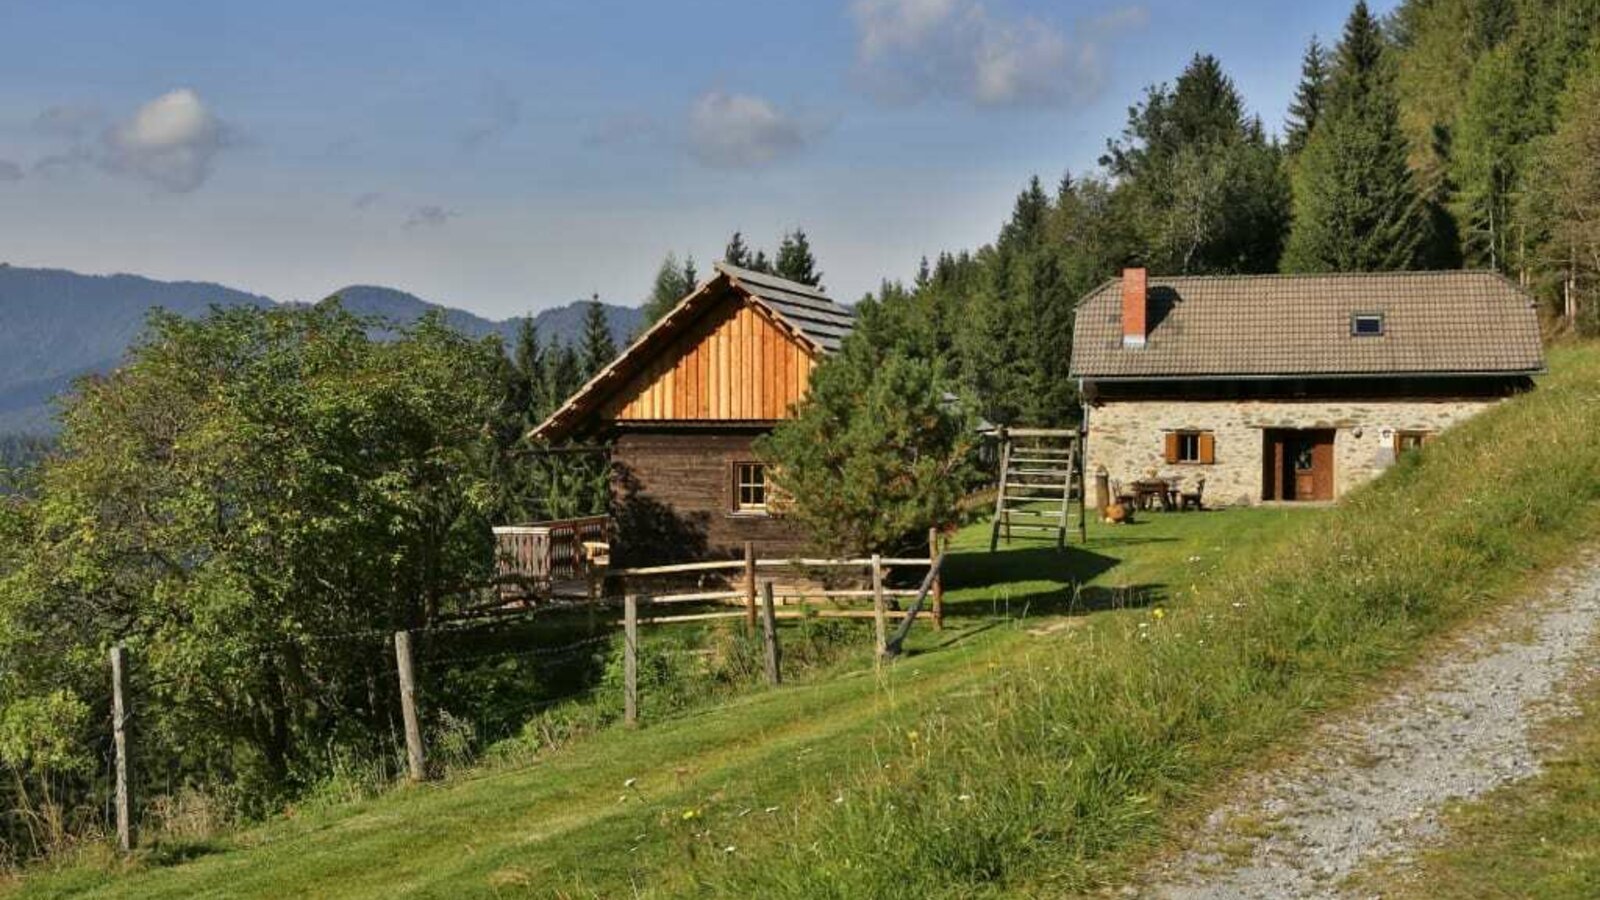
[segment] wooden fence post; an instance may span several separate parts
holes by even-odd
[[[119,644],[110,648],[110,662],[113,692],[113,729],[115,753],[115,809],[119,850],[125,854],[131,852],[134,840],[131,812],[132,798],[128,775],[128,748],[126,730],[127,715],[124,694],[124,647]]]
[[[747,623],[748,632],[753,634],[757,619],[757,596],[755,556],[753,542],[747,540],[744,544],[744,589],[746,596],[748,614]]]
[[[873,554],[871,558],[872,584],[874,611],[875,641],[875,660],[881,663],[887,653],[887,613],[883,588],[883,574],[880,554]]]
[[[420,782],[426,778],[424,750],[415,700],[416,688],[409,632],[401,630],[395,633],[394,640],[404,727],[406,736],[409,777],[414,782]]]
[[[935,573],[932,589],[932,619],[935,630],[942,630],[943,624],[943,594],[942,573]],[[940,533],[938,527],[931,527],[929,531],[929,566],[937,565],[940,553]]]
[[[625,598],[625,671],[624,675],[625,705],[624,721],[627,726],[637,726],[638,716],[638,596],[629,593]]]
[[[765,652],[766,675],[770,685],[777,686],[781,684],[781,651],[778,638],[773,587],[771,581],[766,581],[763,587],[762,621]]]

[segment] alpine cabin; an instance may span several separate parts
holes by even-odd
[[[1208,504],[1333,500],[1449,427],[1526,388],[1545,365],[1535,304],[1528,294],[1498,274],[1472,271],[1150,278],[1143,269],[1130,269],[1082,299],[1077,312],[1070,372],[1080,381],[1085,406],[1087,467],[1121,483],[1184,482]]]
[[[854,315],[815,287],[718,262],[714,276],[697,287],[534,430],[533,437],[549,444],[579,441],[609,445],[612,465],[613,561],[625,565],[737,555],[747,541],[763,556],[792,555],[805,547],[804,536],[783,516],[765,467],[752,450],[753,440],[771,430],[806,394],[812,369],[852,331]]]

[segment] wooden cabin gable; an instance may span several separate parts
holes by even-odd
[[[787,417],[789,408],[804,396],[816,360],[813,352],[771,321],[770,315],[733,291],[686,330],[603,405],[602,418],[619,422],[680,421],[772,421]]]

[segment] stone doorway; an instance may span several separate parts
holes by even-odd
[[[1334,429],[1265,429],[1263,440],[1263,482],[1262,497],[1264,501],[1331,501],[1333,497],[1334,471]]]

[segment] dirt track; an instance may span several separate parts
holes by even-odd
[[[1569,709],[1568,689],[1584,667],[1596,667],[1595,639],[1600,630],[1600,561],[1591,561],[1561,575],[1537,600],[1506,611],[1468,630],[1448,649],[1404,677],[1382,698],[1321,727],[1303,756],[1283,768],[1248,777],[1232,801],[1212,812],[1187,852],[1148,874],[1145,885],[1127,892],[1173,900],[1231,900],[1237,898],[1339,897],[1341,880],[1383,859],[1403,864],[1409,851],[1439,832],[1439,814],[1448,800],[1471,797],[1538,772],[1539,759],[1529,734],[1538,724]]]

